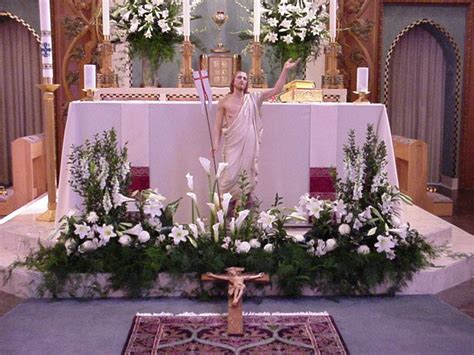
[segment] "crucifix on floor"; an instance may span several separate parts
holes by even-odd
[[[240,267],[230,267],[226,269],[227,273],[225,274],[219,274],[207,273],[201,276],[202,281],[226,281],[229,283],[228,294],[228,335],[243,335],[242,297],[245,287],[245,281],[262,282],[269,282],[269,275],[264,273],[254,274],[242,274],[245,269]]]

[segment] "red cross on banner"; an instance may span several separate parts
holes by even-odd
[[[196,89],[200,99],[203,112],[204,113],[205,108],[206,104],[209,112],[212,104],[212,91],[210,86],[208,74],[207,70],[199,70],[197,71],[193,71],[193,77],[195,84]]]

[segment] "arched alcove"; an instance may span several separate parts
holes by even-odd
[[[3,138],[0,142],[0,185],[11,185],[11,142],[18,137],[34,134],[41,133],[43,129],[42,118],[41,93],[36,85],[41,83],[40,38],[34,29],[22,19],[9,12],[0,12],[0,42],[2,46],[0,53],[0,101],[0,134]]]
[[[457,179],[460,133],[461,71],[461,56],[456,42],[443,27],[430,20],[424,19],[415,22],[404,28],[396,37],[389,48],[385,64],[385,72],[383,94],[383,102],[387,104],[392,125],[392,133],[407,136],[411,138],[425,140],[429,145],[429,163],[432,164],[430,178],[431,182],[441,182],[441,175]],[[438,137],[430,136],[429,132],[415,134],[416,128],[424,125],[427,131],[438,132]],[[423,56],[422,51],[429,50],[425,47],[430,47],[433,52],[430,56],[429,60]],[[438,115],[441,121],[429,121]],[[399,120],[406,120],[402,129]],[[424,79],[419,76],[419,72],[424,72]],[[418,70],[412,66],[421,65]],[[400,67],[400,63],[404,63],[405,67]],[[431,126],[439,123],[439,127]],[[413,102],[415,97],[419,102]]]

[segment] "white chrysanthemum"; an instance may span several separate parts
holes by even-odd
[[[249,252],[251,248],[250,244],[247,242],[245,241],[238,244],[236,251],[238,253],[244,253],[244,254]]]
[[[95,211],[90,211],[86,218],[87,222],[93,224],[97,222],[98,222],[99,218]]]
[[[259,239],[254,238],[250,240],[249,243],[252,248],[259,248],[261,247],[261,243],[257,240]]]
[[[274,248],[273,244],[269,243],[265,245],[263,249],[264,251],[268,253],[272,253],[274,249]]]
[[[358,247],[357,252],[357,253],[362,255],[366,255],[370,253],[370,248],[366,245],[362,245]]]

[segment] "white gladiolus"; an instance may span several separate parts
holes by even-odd
[[[97,216],[96,212],[92,211],[87,215],[86,219],[88,223],[92,223],[92,224],[97,222],[99,219],[98,214]]]

